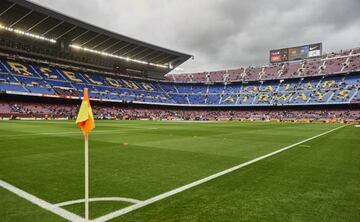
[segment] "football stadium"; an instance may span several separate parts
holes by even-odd
[[[31,222],[46,221],[141,222],[196,221],[360,221],[360,43],[357,36],[353,47],[328,52],[325,42],[299,42],[293,45],[270,44],[261,65],[242,65],[240,57],[237,68],[221,68],[210,71],[184,71],[183,66],[197,60],[197,55],[180,51],[150,43],[145,37],[140,40],[68,15],[35,2],[23,0],[0,0],[0,222],[27,221]],[[180,38],[192,38],[185,33]]]

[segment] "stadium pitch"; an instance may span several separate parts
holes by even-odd
[[[255,122],[251,123],[229,122],[192,123],[145,121],[96,121],[97,129],[90,134],[90,210],[93,221],[300,221],[360,221],[360,148],[359,128],[339,124],[271,123]],[[81,220],[83,213],[83,141],[79,130],[72,121],[1,121],[0,127],[0,221],[54,221]]]

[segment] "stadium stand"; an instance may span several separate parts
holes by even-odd
[[[327,75],[331,75],[339,73],[352,72],[359,71],[360,55],[360,48],[353,48],[355,49],[346,50],[335,53],[325,54],[323,58],[296,61],[289,63],[274,64],[269,66],[241,68],[232,70],[225,70],[214,72],[209,72],[207,82],[215,83],[218,82],[228,82],[251,81],[272,80],[270,79],[305,77]],[[194,82],[203,83],[205,78],[190,78],[200,73],[190,73],[188,74],[166,74],[167,80],[172,81],[185,83]]]
[[[101,73],[86,73],[80,70],[65,70],[60,68],[46,67],[41,64],[27,63],[16,61],[0,60],[0,91],[10,94],[21,94],[54,97],[80,98],[85,87],[90,89],[90,97],[96,100],[123,101],[129,102],[172,105],[224,106],[268,106],[281,104],[286,105],[299,105],[348,104],[356,101],[358,97],[360,77],[359,73],[352,71],[359,69],[360,65],[359,57],[354,57],[350,62],[354,68],[350,72],[333,74],[328,72],[318,76],[320,69],[316,68],[319,62],[302,62],[303,70],[308,70],[304,76],[296,74],[296,78],[287,78],[264,81],[246,81],[247,78],[258,76],[263,72],[262,76],[267,75],[274,76],[270,72],[279,72],[279,67],[265,68],[261,71],[257,68],[246,68],[244,82],[231,82],[208,85],[201,83],[176,83],[105,75]],[[217,75],[216,79],[225,74],[222,72],[209,72]]]
[[[314,119],[322,116],[329,118],[332,114],[332,107],[341,106],[342,111],[334,111],[334,116],[358,119],[360,99],[360,48],[356,48],[325,54],[318,58],[307,59],[261,66],[240,67],[232,69],[180,74],[174,74],[170,72],[193,56],[143,42],[90,25],[27,1],[13,0],[0,1],[0,7],[4,9],[0,19],[0,96],[1,112],[3,116],[21,116],[44,117],[44,114],[59,117],[71,118],[74,114],[74,102],[81,98],[84,87],[88,88],[91,100],[106,103],[148,105],[151,118],[157,115],[161,117],[168,116],[179,116],[183,119],[210,119],[224,115],[229,118],[253,115],[267,115],[271,117],[296,117],[297,114]],[[123,109],[98,107],[101,115],[118,115],[124,112]],[[44,104],[66,98],[69,104],[54,104],[50,107],[35,103],[41,98],[47,98]],[[300,109],[310,106],[315,108],[311,115],[297,110],[286,111],[291,107]],[[266,106],[267,111],[237,111],[238,107],[254,109]],[[212,108],[234,109],[234,114],[230,111],[211,111]],[[134,117],[142,117],[143,107],[140,111],[134,108],[133,112],[141,114]],[[17,96],[16,105],[5,98],[12,98]],[[33,101],[18,100],[19,96]],[[27,33],[18,30],[29,30],[35,32]],[[192,111],[196,107],[204,110]],[[283,109],[281,111],[274,109],[279,107]],[[14,17],[18,18],[15,22]]]
[[[359,111],[341,108],[339,109],[293,109],[271,110],[261,110],[257,109],[245,110],[204,110],[192,109],[186,110],[175,108],[168,109],[156,108],[141,108],[127,107],[115,105],[111,106],[106,106],[99,104],[93,105],[93,111],[96,118],[101,119],[127,119],[182,120],[233,120],[254,121],[258,120],[279,121],[313,121],[332,122],[337,121],[352,122],[356,122],[360,121]],[[38,118],[53,119],[57,118],[72,119],[75,117],[79,105],[63,104],[27,102],[0,102],[0,103],[0,118]]]

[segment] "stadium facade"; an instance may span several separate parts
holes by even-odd
[[[231,119],[245,120],[263,119],[281,121],[315,121],[347,121],[358,122],[360,118],[360,49],[356,48],[322,55],[321,57],[278,63],[261,67],[248,67],[210,72],[178,74],[166,74],[189,59],[190,55],[150,44],[108,31],[26,1],[14,0],[1,1],[0,22],[0,116],[4,118],[73,118],[84,88],[89,88],[89,94],[95,106],[95,113],[98,118],[195,119],[207,120],[212,119],[222,120]]]

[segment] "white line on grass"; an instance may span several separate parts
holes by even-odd
[[[0,187],[1,187],[31,202],[36,205],[53,213],[67,220],[74,222],[81,222],[86,221],[81,217],[64,209],[63,209],[48,202],[37,197],[22,190],[2,180],[0,180]]]
[[[89,202],[96,202],[100,201],[101,202],[105,201],[122,202],[127,202],[135,204],[137,204],[141,202],[140,200],[132,199],[133,198],[115,197],[102,197],[98,198],[89,198]],[[73,200],[60,203],[55,204],[56,206],[61,207],[75,204],[84,203],[85,201],[85,199],[81,199],[77,200]]]
[[[344,125],[312,137],[296,143],[285,147],[270,153],[241,164],[220,172],[199,180],[164,193],[153,197],[141,202],[119,210],[113,212],[103,216],[97,218],[92,222],[104,222],[120,216],[126,214],[135,210],[146,206],[174,195],[209,181],[222,176],[249,165],[259,161],[277,154],[299,145],[307,142],[342,128],[347,125]]]
[[[81,131],[79,130],[80,131],[66,132],[53,132],[35,133],[23,134],[19,133],[19,134],[8,135],[4,135],[0,136],[0,141],[1,139],[12,138],[20,137],[35,136],[54,135],[62,135],[77,134],[81,135]],[[94,134],[103,134],[116,132],[118,134],[126,134],[130,130],[136,131],[140,129],[141,128],[136,128],[132,129],[128,129],[124,130],[120,129],[112,130],[99,130],[97,131],[95,130],[91,133]],[[153,130],[158,128],[147,128],[149,130]],[[142,128],[145,129],[147,129],[146,128]]]
[[[0,136],[0,139],[5,138],[19,137],[34,136],[52,135],[64,135],[73,134],[77,134],[81,135],[81,131],[79,130],[80,131],[67,132],[69,131],[53,132],[35,133],[24,134],[20,134],[6,135]],[[91,133],[104,133],[120,131],[120,130],[116,129],[118,130],[110,130],[94,131]]]

